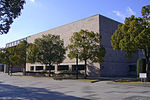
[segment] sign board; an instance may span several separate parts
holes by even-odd
[[[147,73],[139,73],[139,78],[147,78]]]

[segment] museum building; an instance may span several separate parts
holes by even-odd
[[[118,26],[118,24],[122,24],[121,23],[114,20],[98,14],[93,16],[80,20],[64,25],[45,31],[32,35],[16,41],[11,42],[6,44],[6,47],[9,47],[17,45],[20,41],[25,40],[29,43],[33,43],[35,39],[40,38],[44,35],[51,34],[56,35],[60,35],[60,38],[64,40],[64,44],[66,48],[69,44],[70,42],[69,38],[70,39],[74,32],[78,32],[82,29],[90,31],[92,31],[100,33],[102,36],[102,43],[104,46],[106,50],[106,54],[104,58],[104,63],[102,64],[94,63],[90,63],[92,62],[88,61],[87,70],[87,74],[90,76],[115,76],[127,76],[131,74],[136,71],[135,70],[136,62],[138,58],[138,53],[134,53],[133,57],[132,58],[128,58],[126,57],[124,52],[118,50],[114,51],[112,47],[110,42],[112,34],[114,33]],[[68,51],[66,51],[66,58],[62,63],[57,66],[58,65],[53,65],[52,68],[52,72],[57,73],[63,72],[66,71],[75,71],[76,61],[77,60],[73,59],[72,60],[67,57]],[[41,72],[48,71],[49,67],[45,65],[38,63],[30,64],[32,63],[26,63],[26,71],[37,72]],[[83,72],[85,67],[84,66],[84,62],[79,61],[79,68],[80,72]]]

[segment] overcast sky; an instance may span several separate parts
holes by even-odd
[[[28,36],[34,34],[47,30],[75,21],[92,16],[98,14],[100,14],[108,17],[115,20],[123,23],[125,18],[126,17],[130,17],[128,16],[134,15],[138,17],[141,17],[141,8],[146,5],[150,5],[150,0],[26,0],[26,3],[22,12],[21,16],[18,17],[11,26],[11,28],[8,34],[0,35],[0,47],[5,47],[5,44],[9,42],[17,40]]]

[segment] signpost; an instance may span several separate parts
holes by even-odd
[[[139,78],[141,78],[141,83],[142,81],[143,78],[144,80],[144,84],[145,84],[147,76],[147,73],[139,73]]]

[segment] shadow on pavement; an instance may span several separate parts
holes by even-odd
[[[90,100],[88,99],[83,98],[72,96],[66,95],[62,93],[50,91],[51,90],[47,91],[49,90],[42,88],[25,87],[21,87],[10,85],[4,84],[0,84],[0,100]]]

